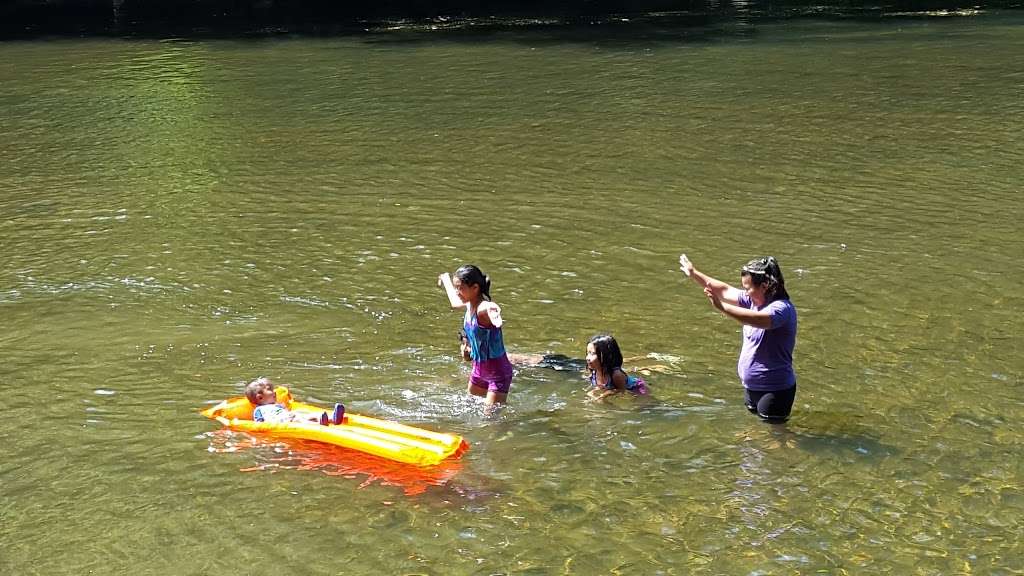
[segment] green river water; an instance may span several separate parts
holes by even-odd
[[[356,37],[231,40],[63,39],[0,43],[0,368],[5,394],[0,422],[0,572],[7,574],[581,574],[1024,574],[1024,494],[1022,486],[1024,339],[1019,325],[1024,171],[1024,17],[1011,13],[875,21],[763,23],[729,34],[571,35],[532,30],[467,35],[400,30]],[[472,448],[444,470],[415,475],[398,466],[355,466],[345,455],[228,433],[197,413],[262,374],[290,386],[296,397],[465,436]],[[583,357],[589,336],[611,331],[623,346],[627,371],[646,373],[654,398],[589,405],[579,372],[523,366],[517,374],[506,411],[489,419],[464,392],[469,368],[456,358],[460,314],[450,311],[435,276],[471,261],[491,276],[511,352]],[[745,411],[735,371],[740,326],[716,313],[676,264],[683,251],[706,273],[738,283],[738,267],[754,255],[776,255],[801,320],[795,361],[800,387],[792,418],[785,426],[764,425]]]

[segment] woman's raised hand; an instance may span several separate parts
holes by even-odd
[[[679,258],[680,269],[687,277],[691,276],[693,269],[693,265],[685,254],[681,254]]]
[[[723,311],[723,304],[720,299],[717,293],[712,289],[710,285],[706,285],[704,288],[704,293],[709,300],[712,306],[718,310]]]

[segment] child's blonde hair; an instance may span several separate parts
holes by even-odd
[[[274,386],[269,379],[265,377],[260,377],[248,383],[245,389],[245,395],[251,404],[257,404],[257,396],[260,391],[268,387],[272,388]]]

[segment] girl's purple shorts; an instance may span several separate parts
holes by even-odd
[[[503,394],[507,394],[509,392],[514,371],[513,366],[505,354],[504,355],[498,358],[473,363],[473,370],[469,381],[472,386]]]

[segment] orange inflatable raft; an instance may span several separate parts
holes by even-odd
[[[342,424],[323,425],[311,422],[270,423],[252,421],[254,407],[245,396],[226,400],[210,408],[200,411],[203,415],[218,421],[228,428],[245,432],[266,433],[275,437],[300,439],[322,442],[356,450],[394,461],[421,466],[434,466],[449,458],[457,458],[469,448],[468,443],[459,435],[439,433],[415,427],[346,412]],[[278,403],[293,411],[322,412],[327,410],[322,407],[295,401],[286,387],[276,387]]]

